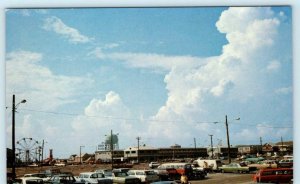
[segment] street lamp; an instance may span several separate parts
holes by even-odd
[[[227,115],[225,115],[225,121],[226,131],[227,139],[228,153],[228,162],[231,163],[230,150],[230,146],[229,131],[228,126]],[[235,120],[240,120],[240,118],[236,118]],[[216,124],[217,123],[221,123],[219,122],[213,122]]]
[[[13,179],[15,179],[16,175],[15,166],[16,168],[15,148],[15,113],[18,106],[22,103],[26,103],[26,100],[24,99],[20,102],[16,104],[15,103],[15,96],[13,93],[12,104],[12,146],[13,156],[12,171]]]
[[[225,117],[225,121],[226,129],[227,137],[228,151],[228,162],[231,163],[230,148],[230,147],[229,132],[228,127],[227,114]],[[236,118],[238,119],[234,119],[236,120],[240,120],[240,118]]]
[[[85,147],[84,146],[80,146],[80,164],[82,164],[81,152],[81,148]]]

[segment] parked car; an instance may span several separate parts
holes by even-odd
[[[149,168],[153,169],[154,168],[158,167],[160,164],[157,162],[150,162],[149,164]]]
[[[180,179],[181,175],[184,174],[190,179],[193,178],[193,171],[192,164],[188,163],[183,163],[179,162],[181,163],[166,163],[162,164],[156,168],[159,169],[164,169],[168,172],[170,180],[171,179],[176,180]]]
[[[169,180],[169,173],[166,169],[162,168],[158,168],[151,170],[156,173],[159,177],[161,181],[165,181]]]
[[[197,167],[201,167],[208,172],[211,171],[217,171],[220,169],[218,168],[222,166],[222,164],[221,160],[217,159],[198,159],[193,161],[193,165]]]
[[[270,183],[289,183],[292,181],[293,177],[293,169],[291,168],[278,168],[274,169],[260,169],[253,177],[253,181],[261,183],[261,182]]]
[[[45,183],[50,184],[85,184],[85,182],[76,181],[75,177],[73,175],[69,174],[56,174],[58,175],[54,175]]]
[[[25,173],[24,178],[32,177],[36,177],[42,179],[44,181],[45,181],[49,180],[50,176],[49,178],[46,174],[42,173],[34,173],[30,174],[26,174]]]
[[[219,168],[222,173],[230,172],[245,173],[249,173],[249,172],[254,170],[257,168],[251,168],[247,166],[242,166],[238,163],[231,163],[227,165],[222,165],[224,166],[220,167]]]
[[[103,175],[107,178],[112,178],[112,170],[108,169],[99,169],[95,170],[96,173],[100,173],[105,174]]]
[[[191,177],[190,176],[190,180],[194,180],[203,179],[207,176],[207,172],[205,170],[204,171],[202,167],[202,169],[198,167],[199,168],[194,168],[193,166],[193,173]]]
[[[261,157],[250,157],[248,158],[247,158],[244,160],[252,163],[257,163],[257,162],[265,160],[265,158]]]
[[[126,173],[128,172],[122,172],[118,170],[113,170],[112,173],[112,177],[113,183],[122,184],[140,184],[141,182],[139,178],[132,176],[130,176]]]
[[[61,174],[61,173],[60,169],[50,169],[42,171],[39,173],[44,174],[49,178],[54,175]]]
[[[44,184],[44,182],[41,178],[37,177],[22,177],[17,179],[16,179],[14,183],[21,184],[30,184],[28,183],[33,184]]]
[[[267,168],[277,168],[278,166],[277,162],[274,160],[263,160],[265,161],[260,161],[256,163],[252,164],[249,164],[246,166],[256,168],[257,170]]]
[[[54,166],[64,166],[62,167],[66,166],[66,163],[62,162],[57,162],[59,163],[55,163]]]
[[[293,166],[293,159],[283,159],[279,161],[278,166],[282,168],[292,168]]]
[[[127,168],[116,168],[115,170],[114,168],[112,172],[126,172],[126,173],[131,169]]]
[[[89,172],[83,172],[85,173],[80,173],[78,177],[77,181],[85,182],[85,184],[112,184],[112,179],[110,178],[105,178],[104,174],[103,173]]]
[[[139,178],[142,183],[148,183],[158,181],[160,180],[159,176],[153,171],[149,170],[130,170],[127,172],[129,176],[135,176],[135,177]]]

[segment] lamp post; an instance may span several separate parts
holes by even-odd
[[[15,113],[17,108],[19,104],[24,103],[26,103],[26,100],[24,99],[20,102],[16,104],[15,103],[15,96],[13,93],[12,104],[12,148],[13,154],[12,171],[13,179],[15,179],[16,175],[15,167],[16,167],[15,146]]]
[[[228,126],[227,115],[225,117],[225,122],[226,128],[227,138],[228,152],[228,162],[231,163],[230,149],[230,145],[229,132]],[[234,119],[236,120],[240,120],[240,118],[236,118],[238,119]]]
[[[80,146],[80,164],[82,164],[81,149],[82,148],[85,146]]]

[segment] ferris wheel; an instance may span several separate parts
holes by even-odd
[[[39,144],[39,142],[32,138],[23,138],[16,142],[17,143],[16,154],[16,158],[17,158],[23,163],[28,164],[37,161],[40,155],[41,147]]]

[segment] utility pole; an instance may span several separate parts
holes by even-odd
[[[43,160],[44,146],[44,139],[42,142],[42,153],[41,153],[42,155],[42,159],[41,166],[43,166]]]
[[[15,103],[15,96],[13,93],[12,104],[12,150],[13,154],[12,163],[12,176],[14,180],[16,177],[16,170],[15,172],[16,166],[16,161],[15,144],[15,114],[17,107],[20,103],[26,103],[26,100],[24,99],[20,102],[16,104]]]
[[[281,155],[283,155],[283,139],[281,135],[281,147],[280,152],[281,150]]]
[[[15,154],[16,156],[15,149],[15,95],[13,95],[12,104],[12,148],[13,154],[12,171],[13,179],[15,179],[16,175],[15,166],[16,168],[16,159]]]
[[[214,135],[209,135],[211,140],[211,158],[213,158],[213,151],[214,153],[213,148],[213,143],[212,136]]]
[[[197,158],[197,155],[196,150],[197,152],[196,145],[196,138],[194,138],[194,145],[195,151],[194,155],[195,153],[195,158]]]
[[[85,146],[80,146],[80,164],[82,164],[81,149],[83,147]]]
[[[262,141],[262,137],[260,137],[260,141],[261,149],[261,155],[263,152]]]
[[[227,114],[225,117],[225,122],[227,135],[227,139],[228,151],[228,162],[231,163],[230,147],[229,132],[228,127]]]
[[[111,152],[111,168],[113,171],[113,160],[114,156],[113,151],[113,131],[111,130],[110,142],[111,146],[110,144]]]
[[[136,138],[138,142],[137,153],[137,161],[139,164],[139,142],[141,138],[142,137],[138,137]]]

